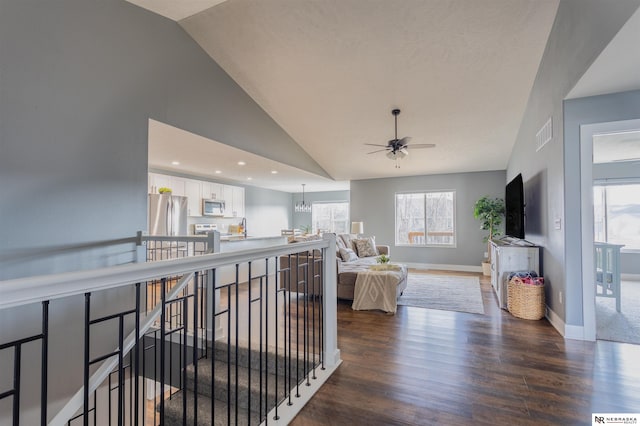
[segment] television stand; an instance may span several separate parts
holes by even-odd
[[[495,239],[491,241],[491,283],[497,297],[500,308],[507,309],[507,279],[510,272],[521,271],[534,271],[540,276],[539,261],[539,247],[527,241],[511,237],[504,237],[501,239]]]

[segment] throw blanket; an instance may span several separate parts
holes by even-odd
[[[355,284],[354,293],[354,298],[352,306],[352,310],[358,310],[379,309],[389,313],[396,313],[397,307],[397,286],[402,278],[401,272],[393,271],[364,271],[358,273]]]

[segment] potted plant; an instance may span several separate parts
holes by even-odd
[[[481,229],[489,231],[489,235],[484,237],[483,241],[488,243],[488,249],[487,251],[488,257],[487,261],[482,262],[483,273],[486,277],[490,275],[491,256],[490,243],[491,239],[500,234],[500,226],[505,213],[505,208],[503,199],[499,198],[491,198],[487,196],[484,196],[475,202],[474,209],[474,218],[481,221]]]

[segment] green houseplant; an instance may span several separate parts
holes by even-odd
[[[491,198],[487,196],[484,196],[477,200],[474,206],[474,218],[480,220],[481,224],[481,229],[489,231],[489,234],[483,238],[483,242],[487,242],[488,246],[487,255],[488,253],[488,260],[482,264],[483,268],[483,273],[490,276],[491,251],[489,246],[491,239],[500,234],[500,226],[505,213],[505,208],[503,199],[499,198]]]

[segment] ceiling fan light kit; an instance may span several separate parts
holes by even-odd
[[[380,147],[383,148],[367,153],[370,154],[386,151],[386,157],[396,162],[395,168],[400,168],[398,161],[399,160],[406,157],[409,153],[408,147],[417,148],[430,148],[435,147],[435,144],[418,144],[408,145],[412,137],[405,137],[401,139],[398,139],[397,128],[397,118],[401,111],[400,109],[394,108],[391,112],[394,117],[395,125],[394,139],[388,141],[387,145],[384,145],[367,143],[364,145]]]

